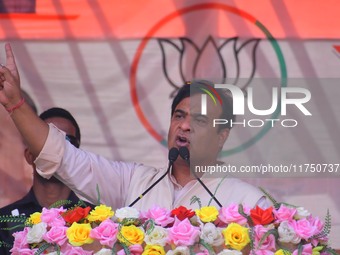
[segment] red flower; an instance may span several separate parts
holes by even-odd
[[[67,211],[62,215],[64,219],[67,223],[71,224],[74,222],[78,222],[83,219],[87,217],[88,214],[91,209],[91,207],[87,206],[89,207],[84,208],[80,207],[76,207]]]
[[[181,206],[177,208],[176,208],[171,211],[171,216],[174,217],[176,216],[180,221],[185,220],[183,219],[187,218],[189,219],[195,215],[195,212],[190,209],[185,208],[187,207]]]
[[[256,208],[250,210],[250,216],[255,226],[256,225],[266,225],[271,223],[274,221],[274,217],[272,212],[274,208],[270,207],[264,210],[258,206],[254,207]]]

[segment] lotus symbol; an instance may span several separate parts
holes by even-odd
[[[203,78],[212,77],[213,82],[226,83],[236,85],[243,90],[250,84],[254,76],[256,68],[256,50],[261,39],[252,39],[244,40],[237,37],[226,39],[215,39],[209,35],[201,47],[189,38],[183,38],[171,40],[169,39],[158,39],[162,54],[163,72],[168,82],[174,89],[170,96],[173,97],[181,85],[190,80]],[[174,58],[178,63],[178,69],[174,68]]]

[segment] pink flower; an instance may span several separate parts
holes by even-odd
[[[106,245],[112,248],[117,239],[118,230],[119,224],[115,223],[109,219],[105,220],[106,221],[101,222],[99,226],[91,230],[90,235],[90,237],[99,240],[102,245]]]
[[[67,227],[61,226],[54,226],[50,228],[50,230],[46,233],[45,233],[43,237],[44,239],[45,240],[50,243],[57,244],[60,246],[64,244],[67,239],[66,233]]]
[[[35,248],[37,249],[23,248],[19,249],[15,248],[12,248],[10,251],[12,255],[34,255],[37,251],[39,249]]]
[[[311,225],[315,227],[315,231],[313,235],[315,235],[319,234],[322,230],[324,226],[323,222],[321,221],[320,220],[318,217],[311,217],[311,216],[307,219],[310,221]]]
[[[20,231],[13,233],[14,241],[12,251],[13,249],[16,250],[25,248],[29,248],[29,244],[27,242],[27,234],[29,229],[30,228],[26,227],[21,231]]]
[[[261,250],[253,250],[249,253],[251,254],[256,255],[273,255],[274,253],[273,251],[260,249]]]
[[[293,218],[298,209],[294,208],[291,208],[286,206],[282,204],[278,210],[273,210],[274,215],[276,219],[275,222],[278,223],[285,221],[289,221],[293,220]]]
[[[311,244],[307,244],[302,246],[303,247],[302,250],[301,255],[312,255],[313,253],[312,249],[312,245]],[[291,254],[294,255],[298,255],[299,253],[298,254],[298,249],[297,249]]]
[[[142,217],[150,219],[153,219],[157,225],[159,225],[163,227],[165,227],[171,223],[173,223],[174,219],[171,216],[171,211],[167,210],[166,208],[162,208],[158,206],[154,206],[153,208],[143,213],[142,212]]]
[[[310,241],[313,246],[317,246],[319,243],[322,244],[327,245],[327,244],[329,240],[329,238],[326,234],[325,236],[317,238],[310,239],[312,240]]]
[[[297,221],[293,221],[290,223],[297,235],[303,239],[307,240],[308,239],[314,235],[320,232],[320,224],[322,223],[319,224],[320,221],[318,219],[308,218],[309,219],[304,218],[302,219]]]
[[[238,212],[239,206],[238,204],[232,203],[227,207],[223,207],[220,209],[219,216],[218,216],[221,221],[228,224],[231,223],[237,223],[241,225],[245,225],[247,223],[247,219]],[[246,215],[249,215],[250,211],[250,207],[246,206],[243,206],[243,210]]]
[[[132,245],[128,247],[130,251],[131,255],[141,255],[143,252],[143,247],[141,245],[137,244],[133,245]],[[125,251],[123,249],[119,251],[118,250],[117,255],[126,255]]]
[[[195,243],[196,240],[200,234],[199,227],[197,227],[193,226],[187,218],[182,221],[181,221],[176,218],[173,227],[169,228],[168,237],[169,237],[169,241],[173,243],[177,246],[183,245],[184,246],[189,246]]]
[[[80,247],[76,247],[71,245],[67,243],[66,245],[62,247],[61,251],[63,255],[91,255],[94,253],[91,251],[87,251],[83,249]]]
[[[49,227],[50,226],[63,226],[65,225],[65,221],[61,215],[62,213],[66,211],[66,209],[63,209],[63,207],[59,208],[53,208],[49,209],[45,208],[42,209],[41,220],[43,222],[47,223]]]
[[[272,235],[267,236],[267,237],[262,243],[260,247],[259,245],[261,239],[270,229],[267,228],[262,226],[263,225],[257,225],[254,227],[255,237],[255,247],[256,249],[265,250],[275,250],[275,237]]]

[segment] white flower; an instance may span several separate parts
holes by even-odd
[[[43,240],[43,236],[47,231],[47,224],[44,222],[40,222],[40,223],[33,225],[33,227],[28,230],[27,237],[27,243],[38,243],[42,241]]]
[[[146,235],[145,238],[145,243],[149,245],[154,245],[165,246],[167,241],[167,238],[168,234],[166,229],[162,227],[158,226],[155,226],[151,233]]]
[[[216,255],[242,255],[242,252],[237,250],[233,250],[225,249],[223,250],[219,253]]]
[[[111,255],[112,253],[111,249],[103,248],[102,249],[95,253],[93,254],[96,255]]]
[[[200,237],[207,243],[214,246],[218,246],[223,244],[224,240],[221,230],[211,223],[207,223],[201,227],[201,233]]]
[[[45,254],[47,255],[62,255],[65,253],[60,252],[59,254],[57,251],[54,251],[49,253]]]
[[[118,209],[117,208],[115,215],[117,218],[121,220],[125,218],[139,218],[140,213],[137,209],[130,207],[126,207]]]
[[[310,216],[310,212],[303,207],[299,207],[295,209],[297,209],[296,215],[295,213],[295,218],[297,219],[308,218],[306,217]]]
[[[277,239],[281,242],[286,243],[291,243],[296,244],[300,243],[301,239],[295,232],[293,227],[289,225],[290,224],[286,221],[285,221],[281,223],[278,228],[279,239]]]
[[[179,246],[177,247],[173,250],[168,251],[166,254],[167,255],[190,255],[190,251],[188,247],[183,246]]]

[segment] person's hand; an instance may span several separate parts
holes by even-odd
[[[0,69],[0,102],[5,108],[9,109],[13,106],[17,104],[21,99],[20,80],[12,49],[9,43],[5,43],[6,59],[6,64],[1,64]]]

